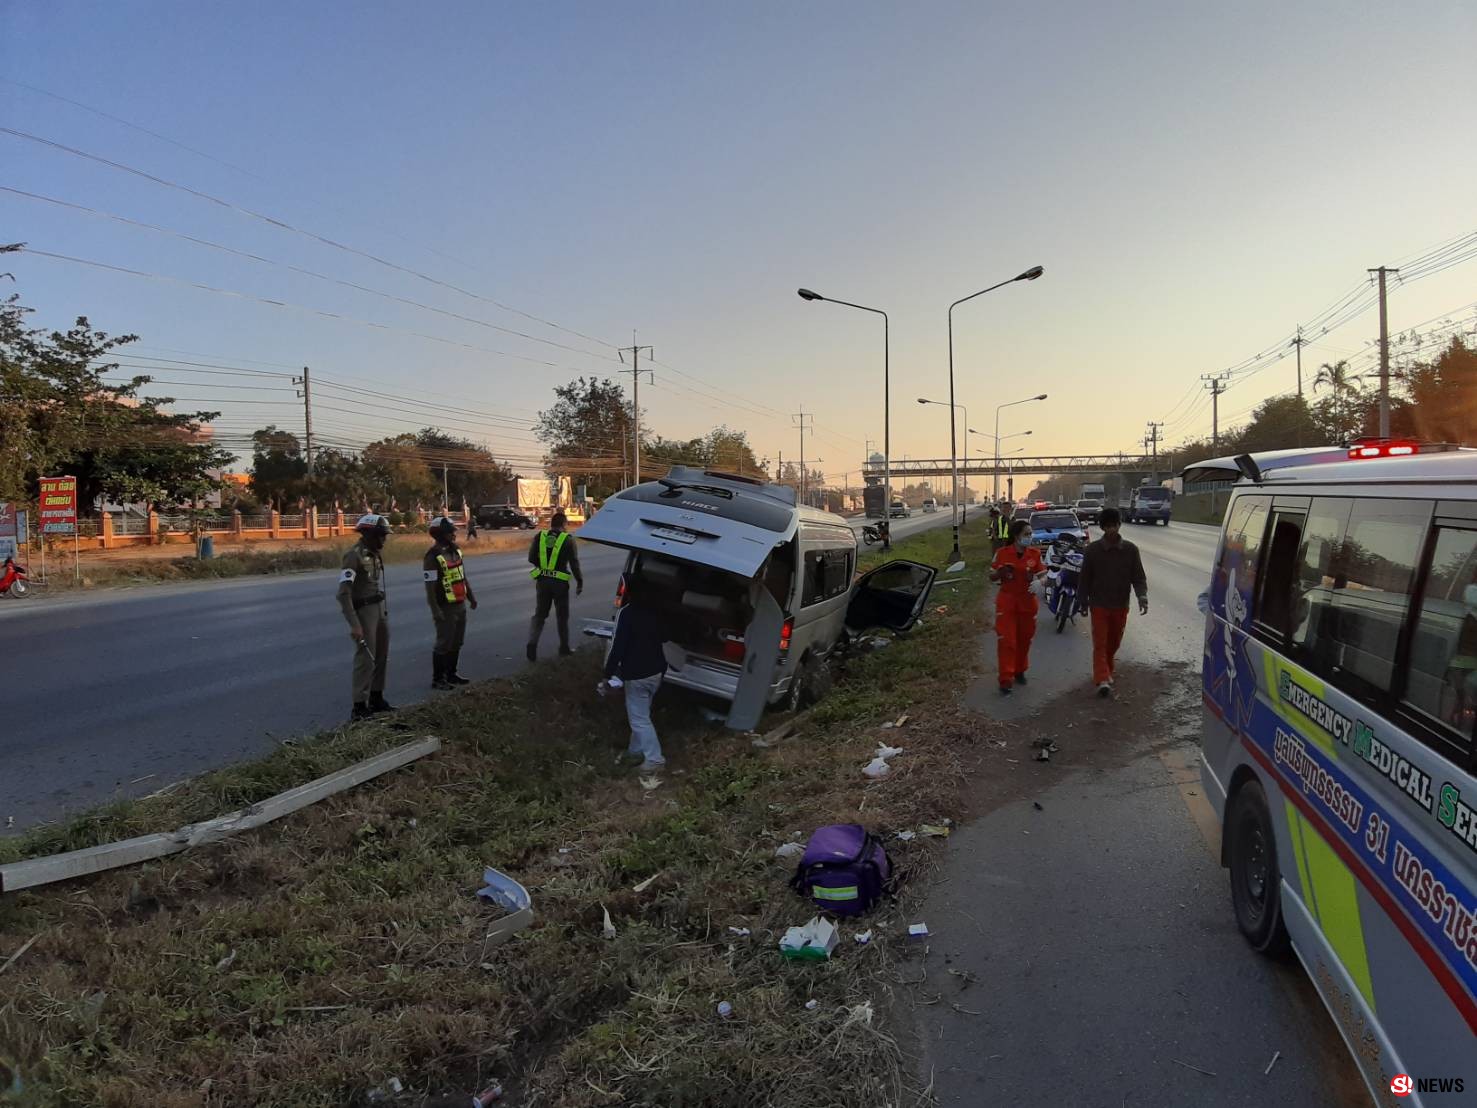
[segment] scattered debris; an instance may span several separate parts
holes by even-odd
[[[6,827],[9,828],[13,827],[15,823],[15,817],[12,815],[6,817]]]
[[[774,852],[774,857],[778,859],[787,859],[797,857],[803,855],[805,849],[804,845],[797,842],[787,842],[776,848]]]
[[[1272,1057],[1264,1071],[1264,1076],[1269,1075],[1272,1069],[1280,1058],[1280,1051],[1276,1051]]]
[[[841,1030],[845,1030],[851,1026],[857,1024],[870,1026],[874,1014],[871,1001],[867,1000],[846,1010],[847,1014]]]
[[[410,818],[408,821],[408,826],[412,829],[418,828],[418,819],[414,818]]]
[[[751,929],[742,927],[728,926],[729,933],[739,937],[747,937],[751,935]]]
[[[634,886],[632,891],[638,893],[644,892],[661,875],[658,872],[643,880]]]
[[[1035,810],[1040,811],[1044,811],[1042,804],[1038,801],[1033,801],[1033,806]]]
[[[904,748],[890,746],[884,743],[878,745],[875,752],[875,756],[879,758],[886,759],[899,755],[904,752]]]
[[[602,903],[603,923],[602,931],[603,937],[607,940],[611,940],[615,939],[617,933],[608,909]]]
[[[856,943],[862,945],[869,943],[872,937],[872,930],[868,929],[853,936]]]
[[[782,954],[786,959],[816,961],[829,959],[838,942],[836,926],[829,921],[817,916],[805,925],[789,928],[781,939],[779,945]]]
[[[934,608],[934,611],[939,614],[947,614],[950,609],[948,605],[941,605]]]
[[[908,938],[913,941],[920,941],[930,936],[930,932],[925,922],[909,924],[908,933]]]
[[[723,999],[717,1006],[717,1013],[720,1018],[725,1019],[730,1019],[733,1015],[733,1007],[729,1001]]]
[[[658,788],[662,783],[659,777],[653,776],[643,776],[639,778],[639,782],[643,790],[649,792]]]
[[[718,723],[722,723],[726,721],[727,717],[726,713],[707,706],[700,707],[700,713],[703,719],[708,722]]]
[[[569,847],[558,847],[558,854],[565,855],[573,853],[573,848]]]
[[[818,1006],[818,999],[809,999],[804,1006],[807,1010],[815,1010]]]
[[[908,721],[911,718],[909,714],[903,714],[898,717],[894,724],[895,728],[902,728]]]
[[[916,832],[909,830],[902,830],[895,833],[895,837],[902,841],[912,841],[916,836]]]
[[[948,837],[951,833],[951,828],[948,826],[929,824],[921,824],[918,831],[928,837]]]
[[[216,972],[223,972],[229,968],[234,962],[237,956],[237,951],[233,947],[229,953],[218,961],[214,968]]]
[[[959,978],[964,982],[960,989],[965,988],[978,981],[977,977],[972,971],[953,968],[949,968],[948,973]]]
[[[1037,750],[1034,760],[1041,762],[1048,762],[1050,759],[1050,750],[1044,747]]]
[[[951,1003],[951,1007],[955,1012],[972,1016],[977,1016],[981,1014],[980,1012],[973,1010],[967,1009],[957,1003]]]
[[[473,1096],[472,1101],[472,1108],[484,1108],[502,1099],[503,1095],[503,1088],[500,1083],[495,1083]]]
[[[1171,1061],[1186,1068],[1210,1077],[1215,1077],[1216,1073],[1212,1071],[1208,1071],[1178,1059],[1170,1058]]]
[[[885,777],[890,773],[890,766],[886,760],[880,757],[875,758],[864,767],[862,772],[867,776],[871,778],[878,779]]]

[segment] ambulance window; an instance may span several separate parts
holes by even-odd
[[[1236,572],[1236,589],[1246,595],[1253,595],[1257,576],[1257,565],[1265,532],[1270,498],[1263,496],[1242,496],[1237,499],[1231,511],[1218,566],[1228,584],[1230,572]]]
[[[1268,638],[1280,648],[1284,645],[1293,609],[1293,595],[1296,582],[1304,514],[1301,509],[1278,508],[1273,511],[1268,541],[1268,551],[1263,567],[1260,593],[1255,611],[1255,623],[1262,636]]]
[[[1337,679],[1356,695],[1381,697],[1393,689],[1396,655],[1431,514],[1430,503],[1418,500],[1361,498],[1353,503],[1346,534],[1339,548],[1339,566],[1343,587],[1334,593],[1331,633],[1339,672]]]
[[[1415,617],[1406,676],[1404,699],[1462,751],[1471,751],[1474,719],[1477,715],[1477,530],[1437,527],[1425,583]]]
[[[1295,580],[1290,624],[1292,653],[1311,669],[1326,675],[1337,667],[1340,657],[1336,634],[1335,593],[1347,585],[1347,575],[1343,547],[1352,501],[1348,499],[1314,498],[1304,526],[1301,554]]]

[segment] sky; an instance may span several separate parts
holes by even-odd
[[[797,286],[889,311],[893,458],[949,456],[948,409],[915,402],[949,397],[947,305],[1038,264],[1046,273],[963,304],[954,313],[954,388],[973,428],[991,433],[997,405],[1045,392],[1049,400],[1004,409],[1000,430],[1033,455],[1135,450],[1155,420],[1168,444],[1210,432],[1210,401],[1199,380],[1263,352],[1367,279],[1366,274],[1477,230],[1475,7],[1469,3],[1184,5],[1179,3],[766,3],[215,5],[117,0],[46,5],[0,0],[0,126],[147,173],[158,181],[0,132],[0,188],[0,219],[0,240],[79,260],[8,254],[5,264],[38,326],[64,326],[83,313],[100,329],[139,334],[136,359],[184,409],[218,408],[223,437],[302,422],[290,374],[311,366],[318,439],[350,445],[432,423],[479,441],[531,473],[541,450],[528,426],[557,386],[579,376],[619,376],[614,347],[650,344],[656,356],[640,400],[655,433],[687,439],[722,424],[746,431],[762,456],[799,456],[795,412],[814,413],[805,456],[835,481],[849,480],[884,436],[882,329],[878,317],[796,297]],[[1474,314],[1476,259],[1391,288],[1390,330]],[[1370,309],[1304,348],[1305,373],[1343,356],[1367,363],[1378,320]],[[1296,382],[1292,357],[1236,380],[1220,401],[1224,426]],[[36,199],[40,196],[163,228],[172,236]],[[990,453],[989,437],[968,436],[971,453]]]

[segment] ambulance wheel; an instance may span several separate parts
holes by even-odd
[[[1225,829],[1233,905],[1238,927],[1250,945],[1259,953],[1277,955],[1287,951],[1289,943],[1280,908],[1280,875],[1274,831],[1264,791],[1257,780],[1251,778],[1231,798]]]
[[[808,654],[802,660],[791,685],[786,705],[788,710],[795,711],[811,706],[821,700],[832,688],[833,678],[828,662]]]

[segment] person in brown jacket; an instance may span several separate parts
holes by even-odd
[[[1115,658],[1123,637],[1129,612],[1130,590],[1137,595],[1140,615],[1148,614],[1147,580],[1137,545],[1121,537],[1121,514],[1116,508],[1105,508],[1098,521],[1104,537],[1089,544],[1085,553],[1080,586],[1090,605],[1093,646],[1093,678],[1100,698],[1112,696]]]

